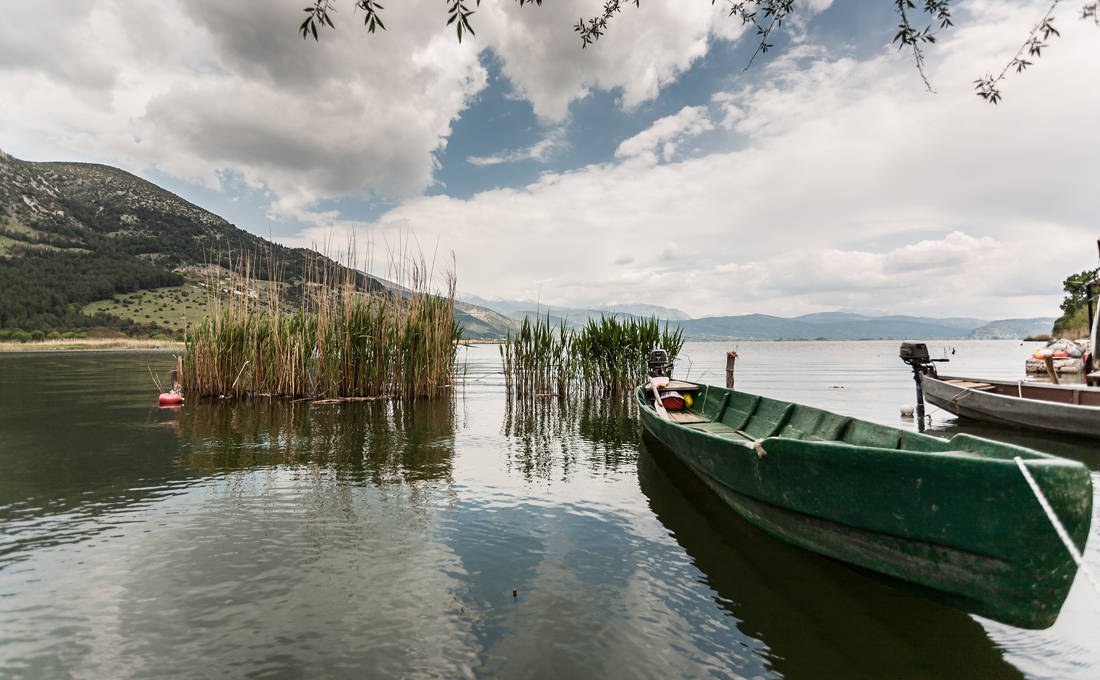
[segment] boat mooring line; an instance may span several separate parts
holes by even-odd
[[[956,415],[960,415],[959,410],[958,403],[960,399],[971,395],[973,393],[969,390],[963,390],[958,393],[952,397],[952,399],[955,405]]]
[[[1053,509],[1019,456],[1015,456],[1014,460],[1057,533],[1079,568],[1084,573],[1096,592],[1100,597],[1100,585],[1085,563],[1082,555],[1073,542],[1068,533],[1056,515]]]

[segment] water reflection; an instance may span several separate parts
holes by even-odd
[[[558,478],[568,480],[579,468],[598,473],[616,472],[636,459],[640,427],[635,406],[629,395],[613,398],[593,398],[575,395],[567,397],[541,398],[506,398],[502,429],[507,445],[509,469],[518,471],[529,481],[536,479],[547,480]]]
[[[715,592],[714,601],[736,619],[739,631],[768,645],[764,657],[769,668],[787,678],[858,677],[885,678],[1017,678],[1023,675],[1003,659],[1002,653],[979,624],[964,613],[877,581],[841,563],[797,548],[772,537],[737,516],[663,445],[646,435],[638,465],[641,488],[655,514],[685,550]]]
[[[844,566],[775,541],[726,512],[726,519],[696,502],[704,494],[671,480],[641,439],[632,403],[603,400],[506,401],[495,347],[484,347],[456,401],[319,405],[282,401],[187,403],[183,409],[157,410],[146,367],[167,355],[105,354],[0,357],[0,677],[731,677],[1019,677],[979,625],[961,613],[876,582]],[[1096,665],[1096,602],[1080,578],[1057,625],[1041,634],[982,625],[1029,677],[1091,677]],[[911,380],[901,375],[902,399],[882,396],[889,379],[846,368],[847,390],[820,390],[827,397],[849,399],[853,416],[882,406],[888,419],[911,393]],[[805,366],[821,365],[821,343],[798,365],[788,343],[775,345],[776,365],[794,368],[775,389],[807,390]],[[1098,542],[1091,539],[1086,557],[1096,564]],[[890,343],[888,360],[893,377],[897,343]]]
[[[32,552],[110,534],[124,521],[117,512],[138,512],[184,491],[195,476],[173,464],[179,441],[173,434],[173,415],[158,410],[145,362],[123,353],[100,353],[92,360],[86,355],[67,353],[34,356],[15,354],[0,357],[0,569],[26,558]]]
[[[454,399],[397,401],[349,402],[321,405],[277,399],[252,400],[210,401],[194,404],[179,416],[179,432],[183,439],[182,462],[202,472],[241,470],[262,466],[307,464],[332,469],[339,478],[376,485],[451,480],[455,445],[456,417]]]

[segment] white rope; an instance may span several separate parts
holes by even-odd
[[[1100,595],[1100,585],[1085,563],[1082,555],[1057,517],[1053,509],[1024,464],[1021,458],[1017,456],[1014,460],[1062,541],[1080,570],[1084,573],[1098,595]]]

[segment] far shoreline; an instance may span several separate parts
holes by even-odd
[[[9,352],[24,352],[29,353],[67,351],[135,350],[172,349],[182,350],[185,346],[183,342],[171,340],[158,340],[131,338],[80,338],[78,339],[61,339],[19,342],[0,341],[0,353]]]
[[[22,342],[0,341],[0,353],[45,353],[61,351],[175,350],[184,350],[185,342],[170,340],[155,340],[140,338],[80,338],[78,339],[58,339]],[[698,340],[688,339],[687,342],[716,343],[793,342],[872,342],[890,340],[901,340],[894,338],[874,338],[844,339],[818,338],[806,339],[786,338],[776,339],[754,338],[730,338],[725,339],[704,339]],[[938,342],[995,341],[1042,342],[1025,338],[941,338],[929,339],[923,338],[926,342],[932,340]],[[462,339],[457,344],[466,346],[504,344],[506,339]]]

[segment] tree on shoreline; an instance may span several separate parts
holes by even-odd
[[[892,42],[899,50],[906,49],[912,53],[914,64],[927,90],[935,92],[925,70],[924,48],[934,44],[939,34],[953,26],[951,18],[951,0],[918,0],[899,0],[891,0],[899,21]],[[1048,9],[1032,27],[1018,50],[997,75],[989,73],[974,80],[975,93],[989,104],[996,104],[1001,100],[1000,83],[1010,73],[1019,73],[1029,68],[1049,45],[1051,39],[1061,36],[1055,25],[1054,11],[1063,0],[1052,0]],[[729,7],[729,16],[752,28],[759,42],[749,61],[748,68],[758,55],[765,53],[775,45],[770,41],[796,9],[795,0],[723,0]],[[608,31],[612,19],[628,6],[640,7],[640,0],[604,0],[602,12],[594,17],[579,19],[573,29],[580,37],[582,49],[593,44]],[[319,28],[336,28],[332,16],[336,9],[336,0],[313,0],[313,4],[304,8],[306,16],[299,28],[301,38],[319,40]],[[477,9],[471,9],[470,0],[446,0],[446,26],[454,26],[459,43],[467,35],[476,35],[469,20]],[[377,0],[355,0],[354,9],[363,12],[364,25],[369,33],[387,29],[380,16],[384,6]],[[1080,20],[1091,20],[1100,28],[1099,2],[1085,2],[1080,9]],[[515,0],[521,6],[542,5],[542,0]],[[472,0],[474,8],[479,7],[481,0]]]
[[[1083,271],[1069,276],[1063,281],[1063,289],[1066,294],[1064,299],[1060,306],[1063,312],[1062,316],[1054,322],[1053,334],[1057,336],[1068,333],[1088,335],[1091,319],[1088,318],[1088,301],[1089,285],[1097,282],[1100,269]]]

